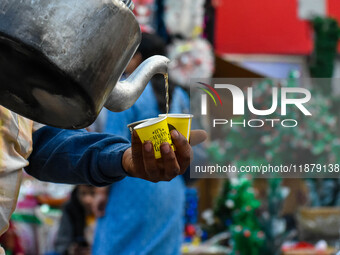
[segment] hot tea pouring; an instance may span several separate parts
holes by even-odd
[[[40,0],[31,1],[25,0],[0,1],[0,104],[9,109],[33,120],[46,124],[62,128],[82,128],[91,124],[96,118],[104,105],[112,111],[121,111],[130,107],[138,98],[153,75],[157,73],[166,74],[169,60],[164,57],[156,56],[147,60],[125,82],[117,83],[141,41],[141,32],[136,19],[130,9],[133,5],[132,0],[89,0],[85,1],[71,0],[56,0],[52,1]]]

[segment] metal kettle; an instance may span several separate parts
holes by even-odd
[[[141,41],[141,32],[136,19],[130,9],[133,5],[132,0],[0,0],[0,104],[9,109],[33,120],[49,125],[61,128],[79,129],[88,126],[97,118],[99,113],[104,106],[112,111],[121,111],[130,108],[141,94],[152,76],[157,73],[166,74],[169,60],[161,56],[155,56],[145,61],[126,81],[117,83]]]

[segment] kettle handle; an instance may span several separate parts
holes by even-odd
[[[121,0],[132,12],[134,8],[135,7],[133,1],[131,0]]]

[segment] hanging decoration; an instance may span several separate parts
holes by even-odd
[[[210,44],[207,40],[200,38],[188,40],[175,40],[173,44],[168,47],[168,56],[172,61],[169,67],[169,75],[176,84],[186,87],[190,86],[190,79],[195,78],[208,78],[212,76],[214,69],[214,57],[212,48]]]
[[[165,16],[165,21],[167,29],[170,34],[179,36],[187,39],[196,37],[202,34],[203,29],[204,17],[204,0],[180,0],[182,1],[174,0],[165,0],[165,7],[166,11]]]
[[[156,7],[155,0],[135,0],[133,1],[135,6],[134,11],[136,18],[141,27],[142,32],[153,33],[155,32],[156,23],[155,25],[155,15]]]

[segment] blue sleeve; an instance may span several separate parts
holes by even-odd
[[[159,113],[158,105],[153,90],[152,86],[149,84],[145,89],[142,94],[133,106],[129,109],[119,113],[113,112],[109,112],[111,111],[105,109],[107,115],[105,128],[103,132],[115,134],[125,137],[123,138],[131,139],[131,135],[127,125],[140,120],[157,117]]]
[[[135,121],[134,114],[134,106],[131,107],[131,108],[125,111],[116,113],[117,112],[110,112],[109,110],[105,110],[107,111],[107,115],[106,124],[104,130],[104,132],[118,135],[130,140],[131,139],[131,135],[129,130],[127,127],[127,125]]]
[[[188,94],[185,90],[178,86],[176,86],[174,92],[172,100],[172,105],[170,111],[172,113],[184,113],[189,114],[190,112],[190,99]],[[190,177],[190,169],[188,169],[182,176],[186,184],[187,185],[191,184],[193,181]],[[197,146],[193,148],[194,152],[194,161],[197,156],[198,156],[196,152],[197,152]]]
[[[190,99],[188,94],[185,90],[178,86],[176,86],[174,90],[171,106],[170,113],[182,113],[189,114],[190,112]]]
[[[83,130],[64,130],[46,126],[33,133],[33,151],[29,159],[30,165],[25,169],[27,173],[43,181],[72,184],[91,184],[97,186],[105,186],[122,179],[127,175],[122,166],[122,158],[124,151],[130,147],[129,141],[123,138],[114,135],[94,133],[90,133]]]

